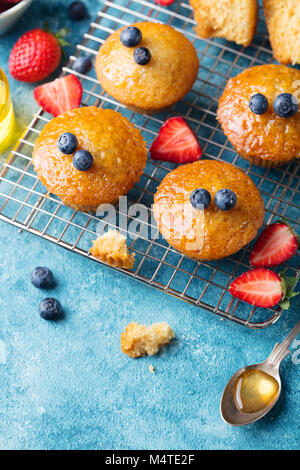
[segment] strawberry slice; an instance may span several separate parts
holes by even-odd
[[[55,117],[69,110],[79,107],[82,97],[82,86],[78,78],[73,75],[69,75],[37,87],[34,91],[34,96],[38,104],[47,112],[51,114]]]
[[[155,0],[155,3],[159,4],[157,5],[167,6],[172,5],[170,4],[174,3],[174,0]]]
[[[257,307],[262,307],[269,308],[274,306],[280,302],[284,294],[282,286],[282,281],[278,274],[265,268],[257,268],[244,273],[232,282],[229,288],[229,292],[235,297]]]
[[[298,282],[297,276],[291,277],[284,277],[285,271],[283,271],[280,275],[266,268],[256,268],[246,272],[234,280],[229,287],[229,291],[233,296],[250,304],[259,307],[270,308],[276,305],[280,302],[281,309],[285,310],[289,308],[290,304],[290,299],[300,294],[294,290]]]
[[[193,162],[201,158],[202,154],[202,151],[196,136],[192,130],[182,117],[172,117],[163,124],[156,139],[154,141],[150,149],[150,154],[152,159],[177,163],[188,163]]]
[[[288,225],[282,222],[277,222],[266,227],[261,234],[253,248],[249,258],[250,264],[254,267],[269,267],[276,266],[283,263],[292,257],[296,252],[299,246],[296,234],[292,230]]]

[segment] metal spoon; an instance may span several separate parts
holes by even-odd
[[[269,412],[277,402],[281,392],[281,381],[279,373],[279,368],[282,361],[290,352],[288,347],[296,337],[300,331],[300,321],[299,321],[282,343],[276,343],[270,355],[264,362],[244,367],[239,370],[231,377],[226,386],[221,397],[220,412],[222,417],[225,422],[233,426],[242,426],[257,421]],[[235,386],[238,379],[242,373],[253,369],[262,371],[268,374],[276,380],[278,384],[278,389],[277,394],[272,402],[265,408],[259,411],[251,413],[242,412],[237,405],[235,399]]]

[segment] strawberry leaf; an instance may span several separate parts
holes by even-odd
[[[285,297],[284,296],[279,305],[282,310],[288,310],[290,307],[290,300]]]
[[[288,310],[290,306],[290,299],[299,295],[299,292],[296,292],[295,289],[299,279],[297,276],[291,277],[285,277],[286,268],[281,272],[280,276],[281,280],[281,284],[283,295],[280,304],[279,304],[283,311],[284,310]]]
[[[44,21],[43,26],[44,31],[49,32],[47,33],[51,33],[50,27],[48,22],[46,21]]]
[[[70,29],[66,27],[63,28],[62,28],[56,33],[56,37],[59,38],[63,38],[67,36],[70,32]]]
[[[44,31],[50,34],[54,35],[58,42],[61,47],[67,46],[71,46],[71,44],[67,42],[64,38],[70,33],[70,28],[64,27],[62,28],[55,34],[52,32],[48,23],[49,22],[44,21],[43,26]]]
[[[66,47],[64,46],[68,47],[72,45],[71,44],[63,39],[61,37],[60,39],[59,37],[58,42],[61,47]]]

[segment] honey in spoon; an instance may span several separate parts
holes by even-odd
[[[249,413],[254,413],[263,410],[273,402],[277,395],[279,388],[277,380],[268,374],[260,370],[253,369],[243,372],[235,384],[235,400],[238,407],[242,412]]]

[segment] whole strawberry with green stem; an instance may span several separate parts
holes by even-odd
[[[52,74],[58,66],[60,62],[62,54],[61,47],[69,44],[63,39],[70,31],[66,28],[61,29],[55,36],[50,31],[37,28],[27,32],[18,39],[10,54],[9,61],[9,70],[12,77],[19,81],[32,83],[42,81]]]

